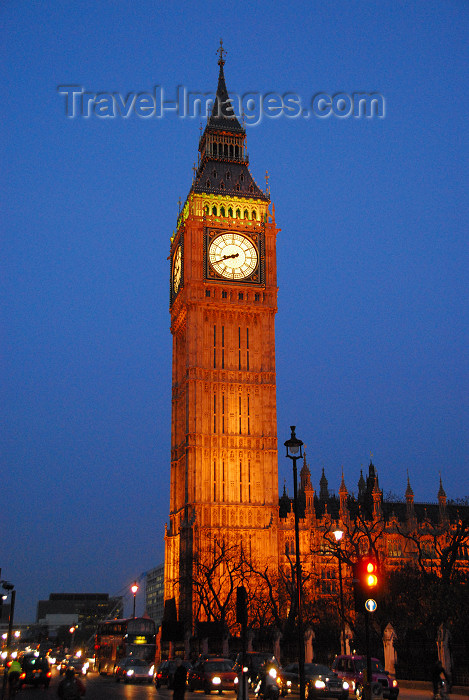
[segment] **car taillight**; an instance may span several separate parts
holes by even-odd
[[[20,674],[20,679],[24,679],[26,677],[26,673],[25,672]]]
[[[47,676],[49,679],[52,675],[53,674],[49,671],[47,674]]]

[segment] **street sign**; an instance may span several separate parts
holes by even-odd
[[[377,608],[377,603],[375,600],[370,598],[365,601],[365,607],[368,612],[374,612]]]

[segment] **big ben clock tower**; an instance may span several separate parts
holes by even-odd
[[[277,541],[278,485],[274,321],[277,307],[276,264],[276,226],[269,209],[270,197],[259,188],[249,172],[244,130],[234,114],[225,85],[223,49],[220,45],[218,89],[213,109],[199,143],[200,161],[192,186],[178,219],[177,229],[171,241],[170,296],[171,330],[173,336],[170,518],[165,537],[165,599],[175,599],[179,617],[188,631],[193,627],[195,606],[194,581],[196,563],[213,555],[213,540],[240,545],[253,562],[276,566],[278,562]]]

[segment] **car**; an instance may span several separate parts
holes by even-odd
[[[279,662],[271,652],[256,652],[246,652],[244,658],[244,664],[245,672],[248,676],[248,683],[249,687],[253,688],[256,682],[260,667],[267,662],[270,662],[278,668],[280,668]],[[238,676],[241,671],[242,654],[240,652],[236,658],[233,668]]]
[[[158,666],[154,674],[154,682],[157,689],[162,685],[167,684],[168,674],[168,670],[169,660],[162,660]]]
[[[134,682],[144,682],[151,683],[153,679],[154,669],[154,665],[141,658],[131,657],[127,657],[120,660],[115,668],[114,674],[116,682],[120,682],[122,679],[125,683]]]
[[[349,693],[349,684],[346,680],[342,679],[326,665],[311,663],[305,663],[305,698],[335,698],[338,700],[347,700]],[[296,662],[287,665],[278,672],[278,682],[282,696],[299,693],[299,664]]]
[[[359,698],[361,696],[364,682],[364,676],[366,675],[367,659],[366,655],[339,655],[333,661],[332,668],[340,677],[349,682],[350,688]],[[397,680],[391,679],[379,660],[375,658],[371,658],[372,676],[372,694],[377,695],[381,695],[385,698],[391,700],[396,700],[399,694],[399,688]]]
[[[188,683],[189,691],[202,690],[208,695],[213,689],[220,694],[225,690],[234,691],[236,672],[233,668],[233,661],[228,658],[220,657],[200,660],[195,663],[188,673]]]
[[[174,673],[176,669],[176,659],[162,661],[154,675],[154,680],[156,688],[158,688],[162,685],[167,685],[168,689],[173,688]],[[182,664],[186,669],[187,673],[192,667],[191,662],[187,660],[182,660]]]
[[[60,669],[61,674],[65,672],[69,668],[73,668],[78,676],[86,676],[89,670],[89,661],[86,657],[78,656],[74,656],[66,660],[66,664],[64,670]]]
[[[59,674],[62,675],[64,674],[66,669],[68,666],[68,659],[71,657],[66,657],[57,663],[57,669],[59,670]]]
[[[20,660],[22,670],[20,676],[20,685],[33,685],[37,687],[41,685],[45,688],[49,687],[50,681],[52,674],[48,659],[44,656],[38,656],[34,654],[25,654]]]

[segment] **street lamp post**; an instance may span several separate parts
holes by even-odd
[[[135,618],[136,604],[136,594],[139,588],[137,582],[133,582],[135,583],[131,586],[131,590],[133,594],[133,618]]]
[[[341,541],[344,534],[342,530],[338,529],[333,532],[336,541],[337,547],[338,556],[339,578],[340,611],[341,625],[341,653],[344,654],[346,653],[345,624],[344,609],[343,584],[342,579],[341,552]]]
[[[305,658],[304,641],[301,610],[302,586],[302,576],[300,556],[299,537],[299,510],[297,480],[297,460],[302,458],[302,448],[303,442],[296,438],[295,430],[295,426],[290,426],[291,430],[291,438],[284,443],[287,449],[286,456],[292,460],[293,464],[294,498],[295,538],[296,562],[296,578],[297,610],[298,622],[297,626],[298,634],[298,656],[299,670],[300,692],[300,700],[305,700]]]

